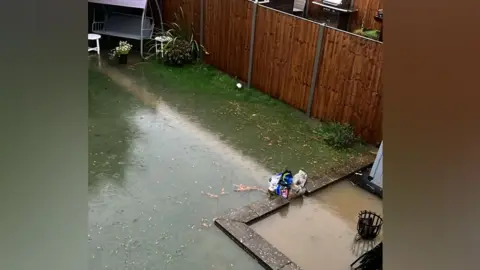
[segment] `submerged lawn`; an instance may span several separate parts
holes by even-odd
[[[148,87],[149,91],[161,97],[163,101],[169,104],[213,132],[218,134],[222,139],[241,151],[257,160],[273,171],[280,171],[286,168],[293,170],[304,169],[310,175],[328,174],[338,168],[347,167],[356,168],[367,160],[373,161],[372,147],[360,143],[347,150],[336,150],[326,145],[313,130],[321,124],[318,120],[309,119],[301,112],[256,90],[250,89],[237,89],[235,80],[227,75],[211,67],[203,65],[197,65],[180,68],[169,67],[153,62],[146,62],[133,65],[121,71],[137,78],[140,83],[145,83]]]

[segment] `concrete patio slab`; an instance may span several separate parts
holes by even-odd
[[[259,262],[265,269],[292,270],[298,270],[302,269],[298,264],[294,262],[264,238],[251,228],[252,225],[270,215],[277,212],[282,208],[298,200],[303,200],[302,196],[291,198],[288,200],[278,197],[273,199],[267,198],[253,203],[247,206],[231,211],[220,218],[215,220],[215,224],[242,248],[259,261]],[[307,183],[307,191],[306,195],[310,195],[332,184],[342,180],[354,174],[355,172],[363,170],[372,165],[369,163],[353,171],[336,173],[333,178],[332,176],[312,177]],[[332,269],[323,268],[327,270]],[[316,269],[322,269],[321,267]]]

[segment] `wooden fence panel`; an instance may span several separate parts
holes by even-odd
[[[182,8],[185,19],[185,21],[189,26],[193,25],[194,30],[195,34],[195,38],[198,42],[200,34],[200,0],[163,0],[163,7],[162,11],[164,23],[168,26],[168,24],[175,22],[175,14],[179,14],[177,15],[180,16],[180,7]]]
[[[247,81],[249,64],[250,39],[252,16],[252,3],[246,0],[205,0],[204,39],[204,45],[209,54],[205,56],[205,62],[212,65],[233,77],[238,77],[243,81]]]
[[[317,42],[318,32],[320,26],[311,22],[285,14],[276,11],[265,7],[259,6],[256,25],[254,52],[254,59],[252,77],[252,86],[301,110],[306,112],[307,106]]]
[[[356,132],[369,142],[374,143],[382,140],[382,92],[381,72],[383,60],[383,46],[379,43],[333,29],[327,28],[324,34],[324,47],[312,107],[312,116],[323,121],[334,121],[351,123],[355,128]],[[259,5],[255,35],[252,86],[302,111],[306,111],[310,87],[318,35],[319,25]],[[204,44],[210,55],[205,56],[205,61],[226,73],[246,82],[248,76],[250,40],[253,4],[246,0],[205,0]],[[174,21],[173,14],[182,7],[188,22],[193,22],[198,34],[200,27],[200,0],[164,0],[163,14],[165,23]],[[382,0],[372,0],[369,4],[365,1],[356,1],[359,9],[369,10],[370,15],[366,15],[366,22],[374,15],[377,8],[381,8]],[[364,27],[372,27],[367,22]]]
[[[327,28],[324,37],[323,57],[319,71],[317,85],[315,91],[312,109],[312,116],[324,121],[332,121],[348,123],[355,127],[356,132],[369,142],[379,142],[382,138],[381,126],[382,116],[382,90],[381,75],[383,60],[383,48],[382,44],[343,32]]]

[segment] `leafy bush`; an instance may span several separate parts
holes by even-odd
[[[179,65],[190,64],[200,56],[200,52],[202,51],[208,54],[202,46],[200,46],[194,38],[195,34],[193,24],[189,26],[186,22],[182,8],[180,6],[180,16],[176,13],[174,14],[177,22],[170,24],[170,29],[166,32],[166,36],[170,37],[172,39],[164,46],[164,60],[166,64],[173,65]]]
[[[380,35],[380,31],[379,30],[371,29],[360,28],[360,29],[355,30],[354,33],[365,37],[368,38],[376,40],[379,40]]]
[[[344,124],[333,122],[329,123],[325,123],[320,127],[319,132],[326,144],[330,146],[338,149],[342,149],[350,147],[358,140],[358,137],[355,135],[353,127],[348,124]]]
[[[164,60],[166,64],[173,65],[177,65],[179,66],[192,63],[194,59],[194,55],[192,47],[187,41],[181,39],[175,38],[165,46],[164,51]]]

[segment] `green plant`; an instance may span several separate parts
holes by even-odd
[[[173,65],[177,65],[179,66],[192,63],[194,59],[194,52],[189,42],[182,39],[175,38],[168,42],[164,49],[164,59],[163,59],[166,64]]]
[[[341,149],[350,148],[357,140],[358,142],[358,137],[355,135],[353,127],[348,124],[344,124],[335,122],[331,122],[329,123],[325,123],[321,126],[317,132],[321,135],[326,144],[334,148]]]
[[[355,29],[354,33],[365,37],[368,38],[376,40],[379,40],[380,35],[380,31],[379,30],[371,29],[361,28],[356,30]]]
[[[120,41],[118,46],[113,49],[110,53],[110,58],[112,59],[121,55],[125,55],[129,53],[133,46],[126,41]]]
[[[180,16],[176,13],[174,14],[175,18],[175,22],[170,25],[170,29],[166,32],[166,36],[170,38],[170,40],[164,47],[164,60],[166,64],[175,65],[182,65],[191,63],[199,57],[201,52],[207,53],[203,46],[199,45],[195,38],[194,40],[195,34],[193,23],[189,26],[185,19],[183,10],[180,6]]]

